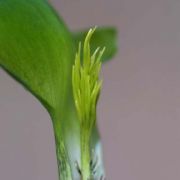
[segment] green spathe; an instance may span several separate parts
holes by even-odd
[[[79,133],[79,125],[73,103],[71,83],[71,74],[72,66],[74,62],[74,58],[77,40],[82,38],[81,33],[77,36],[73,36],[64,23],[57,15],[47,1],[43,0],[0,0],[0,66],[18,81],[26,87],[31,93],[37,97],[49,113],[52,119],[56,141],[56,148],[59,167],[61,174],[60,176],[61,180],[66,180],[75,179],[78,173],[74,162],[80,160],[79,153],[80,140]],[[99,137],[95,126],[94,125],[93,130],[92,148],[96,150],[96,145],[99,144]],[[106,42],[106,33],[103,34],[104,39],[101,37],[99,42],[102,43],[102,41]],[[112,42],[109,38],[108,42],[113,48],[115,43],[113,37]],[[116,53],[112,50],[112,54]],[[108,59],[107,55],[104,59]],[[99,35],[98,34],[96,38],[97,40]],[[103,29],[102,32],[107,31]]]

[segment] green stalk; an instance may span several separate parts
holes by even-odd
[[[61,119],[57,117],[59,116],[54,116],[52,117],[53,123],[54,135],[55,137],[56,153],[58,168],[58,170],[59,180],[72,180],[72,175],[70,166],[69,162],[69,158],[67,152],[68,152],[66,148],[64,140],[65,140],[63,133],[62,125],[60,120]]]
[[[86,129],[81,128],[81,168],[82,176],[82,180],[89,180],[91,176],[90,167],[90,159],[91,161],[90,152],[90,148],[89,150],[90,144],[90,138],[88,134],[89,134]]]
[[[67,153],[64,143],[63,144],[62,140],[57,140],[59,139],[55,138],[56,140],[56,153],[57,157],[58,169],[59,179],[62,180],[72,180],[71,174],[71,170],[69,165],[67,157],[68,157],[67,154]]]

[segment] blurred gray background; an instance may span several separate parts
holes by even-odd
[[[119,53],[114,59],[103,67],[102,76],[104,80],[104,84],[99,107],[99,125],[104,148],[104,155],[107,177],[108,180],[180,180],[180,20],[180,0],[52,0],[55,7],[62,15],[71,29],[75,30],[96,25],[115,25],[119,30]],[[48,115],[37,100],[4,72],[0,69],[0,180],[58,180],[57,172],[53,133],[50,120]]]

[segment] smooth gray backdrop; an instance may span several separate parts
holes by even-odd
[[[112,62],[106,64],[103,68],[102,75],[104,82],[98,113],[99,118],[98,120],[104,148],[104,157],[107,175],[108,180],[180,180],[180,0],[52,0],[55,7],[65,19],[70,28],[74,30],[96,25],[115,25],[119,30],[119,52]],[[0,180],[58,180],[53,134],[50,120],[47,113],[36,99],[31,94],[27,92],[17,83],[0,69]]]

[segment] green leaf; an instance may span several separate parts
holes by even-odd
[[[25,85],[34,95],[38,97],[43,104],[48,107],[48,110],[52,111],[58,107],[61,112],[63,111],[63,106],[66,100],[67,95],[69,91],[69,83],[72,63],[74,54],[72,40],[69,32],[63,23],[55,14],[45,0],[0,0],[0,63],[3,68],[9,72]]]
[[[68,102],[70,97],[71,89],[71,70],[74,57],[74,44],[70,33],[62,21],[45,0],[0,0],[0,65],[10,74],[20,82],[39,99],[49,112],[53,121],[54,132],[56,140],[56,145],[58,162],[61,173],[61,179],[71,179],[71,173],[65,140],[63,129],[66,122],[66,116],[69,112],[69,106]]]
[[[98,28],[93,35],[93,36],[91,40],[91,47],[92,53],[98,47],[106,47],[106,50],[103,55],[102,60],[104,62],[111,59],[116,53],[117,51],[117,32],[115,28],[111,27],[104,27],[102,28]],[[78,47],[78,43],[83,41],[88,31],[89,30],[86,30],[82,31],[73,33],[73,35],[76,45],[76,47]]]

